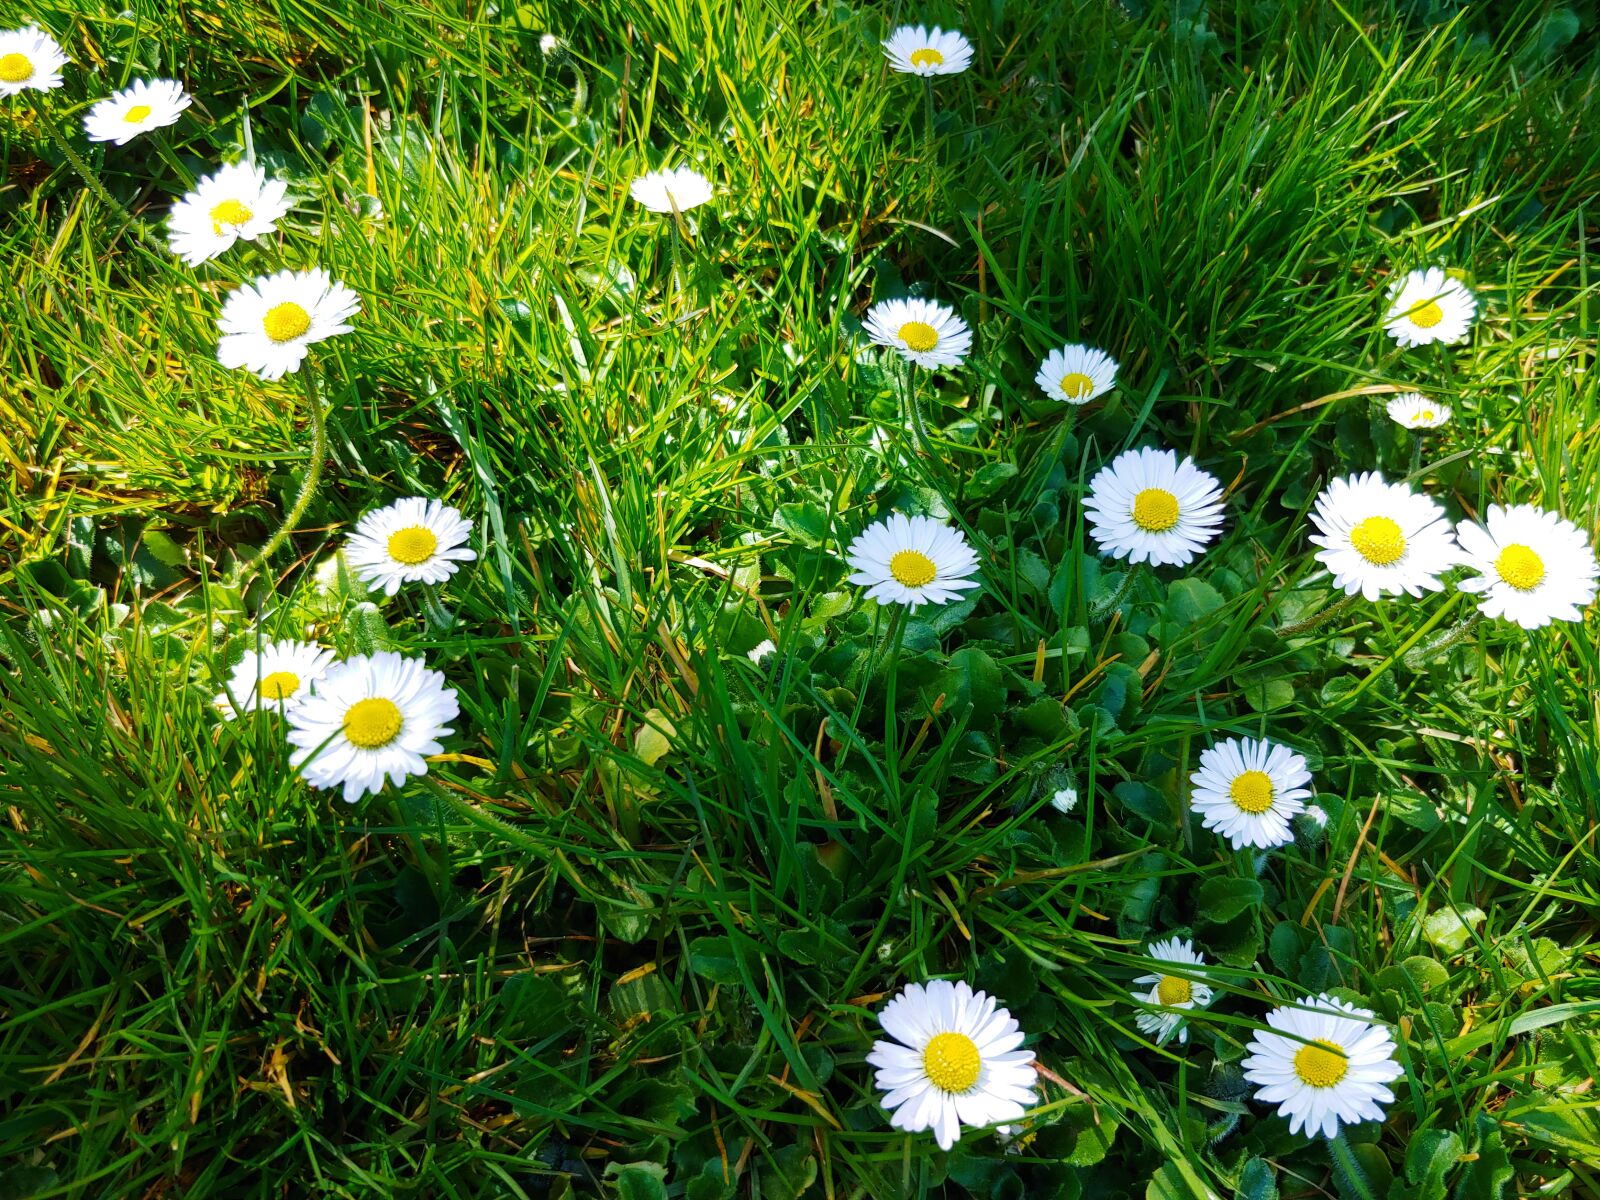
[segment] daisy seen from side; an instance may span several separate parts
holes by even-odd
[[[1384,321],[1387,331],[1403,349],[1433,343],[1452,344],[1462,341],[1470,331],[1477,312],[1477,299],[1468,288],[1441,268],[1432,267],[1412,271],[1389,285],[1388,304]]]
[[[969,67],[973,56],[973,46],[959,31],[908,25],[896,28],[882,44],[884,53],[893,71],[927,77],[962,73]]]
[[[409,497],[362,516],[344,548],[345,559],[363,582],[392,596],[405,582],[442,583],[455,573],[458,562],[475,560],[476,552],[466,544],[473,528],[457,509],[436,499]]]
[[[356,294],[320,269],[305,271],[283,270],[239,287],[228,296],[219,319],[220,338],[217,355],[224,367],[249,369],[264,380],[274,380],[299,368],[310,345],[351,330],[347,320],[359,311],[361,303]]]
[[[925,369],[934,369],[959,366],[970,351],[972,339],[970,328],[950,307],[933,301],[912,297],[888,299],[873,305],[866,314],[864,326],[872,342],[896,351],[905,359]]]
[[[225,164],[218,171],[199,180],[191,191],[174,204],[168,218],[168,248],[191,267],[220,255],[240,240],[253,240],[276,231],[276,222],[288,212],[287,185],[279,180],[268,180],[263,169],[250,163]]]
[[[308,695],[312,687],[334,663],[334,652],[318,645],[285,638],[247,652],[233,668],[224,684],[224,689],[212,701],[226,719],[261,711],[289,711]]]
[[[1383,1107],[1395,1098],[1389,1085],[1405,1072],[1395,1057],[1397,1044],[1387,1028],[1375,1022],[1371,1011],[1325,994],[1303,997],[1296,1006],[1278,1007],[1267,1015],[1268,1029],[1255,1032],[1242,1063],[1245,1079],[1257,1087],[1256,1100],[1272,1105],[1288,1120],[1291,1134],[1305,1130],[1309,1135],[1334,1138],[1341,1126],[1384,1119]]]
[[[62,84],[61,69],[69,60],[53,37],[34,26],[28,26],[20,29],[0,31],[0,95],[15,95],[25,90],[49,91]]]
[[[1452,409],[1417,392],[1408,392],[1393,397],[1386,406],[1387,415],[1400,426],[1412,430],[1424,430],[1437,428],[1447,424],[1452,414]]]
[[[711,183],[703,174],[686,167],[680,167],[647,172],[631,181],[629,191],[633,199],[651,212],[669,214],[674,211],[685,212],[704,204],[712,198],[713,190]]]
[[[1084,505],[1091,534],[1101,552],[1135,564],[1147,561],[1154,565],[1184,565],[1196,558],[1219,534],[1223,521],[1222,487],[1214,477],[1198,468],[1189,457],[1179,461],[1174,451],[1142,448],[1121,453],[1092,478]]]
[[[1172,937],[1152,942],[1145,953],[1161,970],[1138,977],[1134,982],[1137,988],[1132,994],[1134,1001],[1153,1007],[1137,1014],[1135,1021],[1138,1029],[1162,1045],[1175,1036],[1180,1044],[1186,1043],[1188,1036],[1186,1012],[1207,1007],[1213,999],[1212,989],[1200,977],[1206,961],[1189,939]],[[1167,972],[1166,967],[1177,967],[1178,973]]]
[[[868,595],[880,603],[904,604],[913,609],[925,603],[941,604],[958,599],[968,590],[981,586],[972,576],[977,570],[977,556],[958,528],[930,517],[894,514],[865,528],[848,546],[845,557],[854,571],[847,582],[868,588]]]
[[[1491,504],[1482,523],[1464,522],[1456,528],[1464,564],[1477,573],[1459,583],[1460,590],[1477,595],[1480,613],[1490,617],[1502,617],[1530,631],[1556,621],[1583,621],[1583,610],[1595,599],[1600,568],[1588,537],[1576,525],[1556,513],[1525,504],[1506,507]]]
[[[193,101],[179,82],[166,79],[136,80],[128,87],[95,103],[83,119],[87,140],[94,142],[112,142],[119,146],[146,132],[174,124]]]
[[[1203,826],[1227,840],[1234,849],[1267,849],[1293,842],[1291,819],[1304,810],[1312,777],[1305,759],[1287,748],[1264,740],[1230,738],[1203,751],[1197,769],[1191,776],[1191,807],[1201,818]]]
[[[1403,483],[1387,483],[1378,472],[1333,479],[1319,495],[1310,518],[1317,531],[1309,540],[1321,548],[1314,557],[1333,575],[1334,585],[1348,595],[1359,593],[1370,602],[1384,595],[1403,593],[1417,598],[1425,591],[1442,590],[1440,575],[1458,562],[1457,542],[1441,505]]]
[[[1104,351],[1081,344],[1069,344],[1049,353],[1043,361],[1036,375],[1035,382],[1051,399],[1074,405],[1084,404],[1107,392],[1115,385],[1118,363]]]

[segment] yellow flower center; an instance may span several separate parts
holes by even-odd
[[[890,572],[895,579],[906,587],[924,587],[935,579],[937,572],[936,565],[928,556],[917,550],[908,549],[895,552],[890,561]]]
[[[1436,414],[1434,410],[1428,409],[1418,411],[1417,420],[1422,423],[1431,423],[1436,420]]]
[[[253,215],[252,211],[239,200],[230,198],[221,202],[212,208],[209,214],[215,234],[221,235],[224,226],[241,226],[250,221]]]
[[[295,339],[306,333],[310,326],[310,315],[304,308],[294,302],[283,302],[270,309],[263,318],[263,327],[266,334],[273,342],[284,343]]]
[[[393,560],[406,565],[416,565],[432,557],[437,547],[437,538],[431,530],[421,526],[409,526],[390,535],[387,546],[389,555]]]
[[[1173,976],[1161,976],[1157,986],[1157,996],[1161,1004],[1171,1006],[1182,1005],[1190,1002],[1192,995],[1192,985],[1188,980]]]
[[[125,115],[124,121],[131,124],[141,122],[148,118],[153,111],[152,106],[145,104],[139,104],[130,108]]]
[[[1060,387],[1067,397],[1075,399],[1089,395],[1093,390],[1093,380],[1084,373],[1072,373],[1065,376],[1060,383]]]
[[[1270,776],[1260,770],[1250,770],[1240,774],[1231,783],[1229,793],[1231,800],[1243,813],[1258,814],[1267,811],[1273,805],[1274,789]]]
[[[917,49],[910,56],[910,61],[913,66],[943,65],[944,57],[940,51],[930,47]]]
[[[1382,516],[1373,516],[1363,520],[1351,530],[1351,542],[1356,551],[1370,563],[1382,566],[1392,564],[1404,555],[1406,548],[1406,540],[1398,524],[1392,519]]]
[[[1546,571],[1542,558],[1528,546],[1521,544],[1512,544],[1504,548],[1496,560],[1495,567],[1501,579],[1510,586],[1520,591],[1531,591],[1545,579]]]
[[[1305,1083],[1314,1088],[1329,1088],[1339,1083],[1348,1071],[1348,1061],[1341,1047],[1334,1043],[1320,1040],[1303,1046],[1296,1053],[1293,1060],[1295,1074]]]
[[[260,680],[258,690],[260,698],[271,701],[280,701],[293,695],[300,685],[299,677],[295,673],[287,671],[278,671],[269,674]]]
[[[0,80],[13,83],[25,81],[34,75],[34,65],[28,57],[20,53],[12,52],[0,57]]]
[[[1413,307],[1408,315],[1413,324],[1422,328],[1431,328],[1439,324],[1443,319],[1444,313],[1438,301],[1431,300],[1421,305]]]
[[[912,352],[923,353],[933,350],[937,346],[939,339],[938,334],[932,326],[920,321],[911,321],[903,324],[898,331],[898,336]]]
[[[959,1032],[942,1032],[931,1038],[924,1051],[923,1059],[924,1071],[930,1081],[945,1092],[962,1093],[973,1087],[981,1074],[981,1060],[978,1048],[971,1038]]]
[[[1132,519],[1139,528],[1148,532],[1165,532],[1179,524],[1180,508],[1177,497],[1168,490],[1157,488],[1148,488],[1138,493],[1133,506]]]
[[[389,743],[399,734],[402,724],[402,715],[397,705],[387,698],[375,697],[359,700],[347,710],[343,722],[343,734],[349,742],[363,749],[377,749]]]

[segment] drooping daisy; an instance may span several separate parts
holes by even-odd
[[[925,603],[941,604],[960,598],[963,592],[981,585],[970,577],[977,569],[977,558],[960,529],[926,516],[907,516],[896,513],[868,527],[852,541],[845,554],[850,565],[855,569],[848,582],[869,588],[868,595],[879,602],[904,604],[913,609]]]
[[[885,1094],[881,1101],[893,1126],[911,1133],[931,1129],[941,1150],[949,1150],[959,1137],[961,1126],[980,1127],[1018,1120],[1035,1100],[1033,1053],[1020,1048],[1025,1036],[1007,1010],[998,1007],[995,999],[963,982],[936,980],[925,985],[911,984],[885,1005],[878,1019],[891,1040],[877,1040],[866,1060],[876,1068],[875,1083]]]
[[[193,101],[179,82],[165,79],[136,81],[127,88],[95,103],[82,121],[89,141],[112,142],[120,146],[143,133],[174,124]]]
[[[970,64],[974,48],[963,35],[956,31],[944,31],[937,27],[930,29],[920,26],[898,26],[881,45],[892,69],[898,72],[926,76],[954,74],[965,71]]]
[[[1472,292],[1440,267],[1414,270],[1391,284],[1388,290],[1389,305],[1385,317],[1386,329],[1402,348],[1435,343],[1452,344],[1463,340],[1470,331],[1477,309],[1477,300]]]
[[[1085,404],[1103,394],[1114,386],[1118,369],[1116,361],[1102,350],[1080,344],[1069,344],[1059,349],[1052,350],[1042,363],[1036,376],[1036,384],[1052,399],[1075,405]]]
[[[456,692],[445,685],[443,673],[426,668],[421,659],[406,659],[396,652],[386,651],[370,656],[355,656],[331,668],[290,712],[288,740],[294,748],[289,761],[314,788],[342,787],[345,801],[353,803],[369,792],[378,793],[387,779],[400,786],[408,776],[427,773],[426,756],[443,752],[438,739],[452,732],[447,723],[459,714]]]
[[[1228,739],[1202,752],[1198,769],[1191,776],[1191,808],[1202,817],[1202,825],[1228,840],[1234,849],[1265,849],[1290,843],[1293,839],[1290,819],[1304,810],[1305,800],[1311,796],[1311,776],[1305,758],[1267,740]]]
[[[1246,1080],[1257,1086],[1256,1100],[1274,1105],[1288,1120],[1291,1134],[1305,1131],[1332,1139],[1343,1125],[1384,1119],[1383,1106],[1395,1098],[1388,1085],[1405,1073],[1395,1057],[1396,1044],[1388,1029],[1373,1022],[1374,1013],[1325,994],[1301,999],[1297,1007],[1277,1007],[1265,1018],[1271,1029],[1255,1032],[1242,1065]]]
[[[1318,496],[1311,518],[1318,531],[1309,540],[1322,548],[1314,557],[1332,573],[1334,585],[1350,596],[1359,592],[1370,602],[1385,594],[1405,593],[1413,597],[1443,588],[1438,576],[1457,562],[1459,550],[1442,506],[1403,483],[1387,483],[1378,472],[1334,479]]]
[[[392,595],[406,582],[436,584],[447,580],[457,569],[456,562],[475,560],[476,552],[465,544],[473,527],[458,510],[435,499],[410,497],[364,515],[351,535],[344,551],[346,560],[362,581]]]
[[[225,719],[258,711],[289,711],[308,695],[313,684],[323,676],[334,662],[334,652],[314,644],[285,639],[248,651],[231,672],[222,692],[213,701]]]
[[[45,91],[60,87],[62,80],[60,68],[68,62],[67,56],[51,36],[33,25],[16,30],[0,31],[0,95],[14,95],[28,89]]]
[[[706,203],[713,197],[712,183],[704,176],[686,166],[649,172],[634,179],[630,185],[630,193],[634,200],[652,212],[670,214],[675,210],[685,212]]]
[[[221,335],[217,357],[225,368],[247,368],[266,380],[274,380],[299,368],[311,344],[350,330],[346,320],[360,310],[360,298],[342,283],[334,282],[325,270],[315,269],[308,271],[283,270],[239,287],[228,296],[219,319]]]
[[[1079,801],[1079,794],[1076,788],[1071,786],[1067,786],[1054,790],[1051,799],[1051,805],[1057,811],[1063,814],[1067,814],[1074,810]]]
[[[1102,552],[1136,564],[1147,560],[1153,565],[1183,565],[1193,560],[1218,534],[1223,521],[1222,491],[1218,481],[1185,457],[1180,464],[1174,451],[1143,448],[1123,452],[1090,480],[1090,496],[1084,503],[1091,534]]]
[[[1135,1001],[1168,1009],[1192,1010],[1209,1006],[1213,993],[1208,984],[1194,976],[1203,975],[1204,958],[1188,939],[1172,937],[1151,943],[1146,953],[1159,967],[1176,966],[1182,973],[1176,974],[1160,971],[1139,977],[1134,981],[1139,989],[1132,993]],[[1162,1045],[1176,1035],[1180,1044],[1186,1043],[1188,1035],[1186,1019],[1182,1011],[1143,1011],[1135,1016],[1136,1027]]]
[[[1527,504],[1508,507],[1490,505],[1483,525],[1464,521],[1456,530],[1462,549],[1462,562],[1479,573],[1458,583],[1462,591],[1479,594],[1479,610],[1488,617],[1503,617],[1530,631],[1555,621],[1582,621],[1584,608],[1595,599],[1600,568],[1588,539],[1577,526],[1555,514]]]
[[[1387,403],[1386,410],[1390,418],[1407,429],[1431,429],[1439,427],[1447,423],[1452,414],[1451,408],[1415,392],[1398,394]]]
[[[949,306],[918,298],[896,298],[879,302],[868,310],[864,324],[869,337],[876,343],[894,350],[910,362],[927,369],[959,366],[971,349],[971,332],[965,322]]]
[[[275,222],[289,210],[286,183],[267,179],[263,169],[248,163],[227,164],[214,173],[201,179],[190,192],[175,203],[168,217],[169,248],[191,266],[221,255],[239,239],[252,240],[275,231]]]

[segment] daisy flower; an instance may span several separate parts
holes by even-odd
[[[1438,576],[1458,562],[1458,547],[1442,506],[1403,483],[1388,483],[1376,472],[1335,479],[1319,494],[1311,518],[1318,532],[1309,541],[1323,548],[1314,557],[1332,573],[1334,585],[1350,596],[1359,592],[1370,602],[1385,594],[1405,593],[1413,597],[1443,588]]]
[[[1503,617],[1530,631],[1555,621],[1582,621],[1584,609],[1596,596],[1597,561],[1588,539],[1577,526],[1555,514],[1530,505],[1490,506],[1484,524],[1464,522],[1457,528],[1463,563],[1479,573],[1458,583],[1461,590],[1479,594],[1479,610],[1488,617]]]
[[[168,79],[136,80],[131,86],[95,103],[85,116],[83,122],[88,140],[94,142],[113,142],[119,146],[146,132],[174,124],[192,102],[180,83]]]
[[[948,306],[918,298],[895,298],[873,305],[868,311],[864,322],[867,333],[874,342],[897,351],[907,360],[927,369],[959,366],[971,349],[971,332],[965,322]]]
[[[1034,381],[1051,399],[1075,405],[1085,404],[1114,387],[1118,366],[1117,362],[1102,350],[1080,344],[1069,344],[1052,352],[1043,360]]]
[[[0,95],[14,95],[28,89],[45,91],[60,87],[62,80],[60,69],[69,59],[51,36],[33,25],[17,30],[0,31]]]
[[[1186,458],[1179,462],[1174,452],[1142,448],[1123,452],[1090,480],[1090,496],[1084,503],[1092,536],[1102,552],[1135,564],[1148,561],[1153,565],[1186,565],[1218,536],[1222,522],[1222,492],[1218,481]]]
[[[1134,982],[1141,989],[1132,993],[1134,1000],[1141,1003],[1171,1009],[1192,1010],[1208,1006],[1213,998],[1212,990],[1206,983],[1190,977],[1204,973],[1196,969],[1205,966],[1205,960],[1188,939],[1172,937],[1151,944],[1145,953],[1160,966],[1176,966],[1185,970],[1182,975],[1160,971],[1139,977]],[[1186,1043],[1188,1032],[1183,1011],[1143,1011],[1135,1017],[1136,1026],[1162,1046],[1176,1034],[1179,1044]]]
[[[958,31],[944,31],[937,27],[930,29],[920,26],[898,26],[881,45],[893,71],[927,77],[960,73],[968,69],[973,55],[973,48],[968,40]]]
[[[1255,1032],[1242,1063],[1245,1079],[1258,1087],[1256,1100],[1274,1105],[1288,1119],[1291,1135],[1302,1131],[1332,1139],[1342,1125],[1384,1119],[1383,1105],[1395,1099],[1388,1085],[1404,1073],[1395,1057],[1396,1043],[1387,1029],[1373,1021],[1374,1013],[1325,994],[1301,999],[1297,1007],[1276,1007],[1266,1018],[1271,1029]]]
[[[346,320],[360,310],[360,298],[341,283],[333,281],[326,271],[318,269],[307,271],[284,270],[242,286],[227,296],[219,321],[221,335],[217,355],[223,367],[249,369],[263,379],[271,381],[299,368],[310,344],[350,331]]]
[[[980,1127],[1018,1120],[1035,1100],[1032,1052],[1020,1048],[1025,1036],[1007,1010],[997,1007],[995,999],[962,983],[936,980],[925,985],[911,984],[885,1005],[878,1019],[891,1040],[877,1040],[866,1060],[876,1068],[875,1085],[885,1093],[881,1101],[893,1126],[910,1133],[931,1129],[940,1148],[948,1151],[958,1139],[962,1126]]]
[[[286,639],[247,652],[233,670],[214,702],[225,719],[258,711],[290,710],[308,695],[313,684],[325,674],[334,661],[334,652],[314,644]]]
[[[1055,810],[1063,814],[1067,814],[1074,810],[1079,801],[1079,794],[1076,788],[1071,786],[1067,786],[1055,790],[1052,795],[1050,803]]]
[[[1201,817],[1203,826],[1228,840],[1234,849],[1256,848],[1265,849],[1293,842],[1290,820],[1305,809],[1304,801],[1311,796],[1311,777],[1305,758],[1267,740],[1228,739],[1202,752],[1198,769],[1189,777],[1192,786],[1191,807]]]
[[[371,656],[355,656],[332,668],[289,713],[288,742],[295,747],[289,761],[313,788],[342,787],[344,799],[352,804],[369,792],[380,792],[386,778],[399,786],[409,776],[427,774],[425,756],[443,752],[438,739],[453,732],[446,724],[460,712],[455,691],[445,685],[443,673],[426,668],[420,659],[408,659],[386,650]]]
[[[669,214],[674,211],[685,212],[709,201],[713,194],[712,185],[706,177],[689,168],[681,167],[649,172],[634,179],[630,185],[630,196],[648,210],[656,213]]]
[[[1413,271],[1391,284],[1388,290],[1389,306],[1384,320],[1387,331],[1403,348],[1434,343],[1452,344],[1462,341],[1470,331],[1477,309],[1477,302],[1473,293],[1441,268],[1431,267]]]
[[[458,510],[435,499],[410,497],[362,516],[344,549],[346,560],[362,581],[393,595],[404,582],[444,583],[457,569],[456,562],[475,560],[476,552],[465,544],[473,527]]]
[[[896,513],[867,527],[849,546],[845,555],[854,572],[847,581],[868,588],[868,595],[880,603],[900,603],[914,609],[925,603],[941,604],[960,598],[963,592],[981,585],[970,577],[977,569],[977,558],[960,529],[926,516],[907,516]]]
[[[1447,423],[1453,413],[1450,407],[1431,400],[1419,393],[1410,392],[1397,395],[1388,402],[1386,409],[1388,416],[1403,427],[1413,430],[1437,428]]]
[[[252,240],[275,231],[275,222],[289,210],[286,183],[267,179],[262,168],[246,163],[224,165],[216,172],[199,180],[194,189],[175,203],[168,217],[168,247],[191,267],[220,255],[239,239]]]

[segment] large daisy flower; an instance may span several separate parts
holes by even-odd
[[[1477,301],[1472,292],[1439,267],[1412,271],[1390,284],[1388,291],[1389,303],[1385,318],[1386,329],[1402,348],[1435,343],[1453,344],[1464,339],[1470,331],[1477,309]]]
[[[1151,943],[1146,953],[1162,970],[1139,977],[1134,981],[1139,990],[1132,992],[1134,1000],[1143,1004],[1174,1011],[1146,1010],[1135,1016],[1135,1023],[1141,1031],[1161,1045],[1176,1035],[1181,1045],[1188,1038],[1185,1011],[1206,1007],[1212,1002],[1212,989],[1200,978],[1205,961],[1189,939],[1172,937]],[[1176,967],[1180,973],[1167,972],[1166,967]]]
[[[199,180],[195,187],[174,205],[168,217],[169,248],[191,267],[222,254],[239,239],[252,240],[275,231],[275,222],[289,210],[286,183],[267,179],[264,170],[250,163],[226,164],[216,172]]]
[[[0,95],[14,95],[24,90],[46,91],[59,87],[62,81],[60,68],[68,62],[67,56],[51,36],[33,25],[17,30],[0,31]]]
[[[1198,769],[1191,776],[1191,808],[1202,817],[1202,825],[1228,840],[1234,849],[1256,848],[1265,849],[1293,842],[1291,819],[1305,809],[1305,800],[1311,796],[1311,776],[1305,758],[1267,740],[1228,739],[1202,752]]]
[[[713,194],[712,185],[706,177],[686,166],[649,172],[634,179],[630,185],[630,194],[636,202],[655,213],[670,214],[675,210],[685,212],[709,201]]]
[[[275,380],[300,367],[309,345],[350,330],[347,320],[360,310],[360,298],[342,283],[334,282],[325,270],[317,269],[306,271],[284,270],[242,286],[228,296],[219,319],[221,335],[217,355],[223,367],[249,369],[265,380]]]
[[[912,983],[885,1005],[878,1019],[891,1040],[877,1040],[866,1060],[876,1068],[875,1085],[885,1093],[880,1103],[892,1113],[890,1124],[909,1133],[932,1129],[940,1149],[948,1150],[956,1143],[962,1126],[982,1127],[1020,1119],[1035,1099],[1032,1051],[1020,1049],[1025,1036],[1007,1010],[998,1007],[995,999],[962,983],[936,980],[924,986]]]
[[[85,116],[83,122],[88,140],[95,142],[113,142],[120,146],[143,133],[174,124],[193,101],[179,82],[165,79],[137,80],[127,88],[95,103]]]
[[[323,676],[334,662],[334,652],[314,644],[286,639],[247,652],[234,668],[214,703],[226,719],[258,711],[289,711],[308,695],[313,684]]]
[[[971,332],[967,325],[951,308],[939,303],[918,298],[895,298],[873,305],[867,312],[864,325],[874,343],[893,349],[918,366],[930,369],[960,365],[971,349]]]
[[[1104,351],[1081,344],[1069,344],[1059,349],[1051,351],[1043,361],[1036,375],[1036,384],[1052,399],[1080,406],[1103,394],[1114,386],[1118,367],[1116,361]]]
[[[937,27],[930,29],[920,26],[898,26],[881,45],[892,69],[898,72],[927,76],[954,74],[965,71],[971,63],[973,48],[968,40],[958,31],[944,31]]]
[[[1186,458],[1180,462],[1173,451],[1142,448],[1123,452],[1090,480],[1090,496],[1084,503],[1091,534],[1102,552],[1135,564],[1146,561],[1154,565],[1183,565],[1193,560],[1218,535],[1222,522],[1222,490],[1217,480]]]
[[[403,583],[419,581],[430,584],[442,583],[457,570],[456,562],[476,559],[476,551],[465,545],[473,527],[458,510],[435,499],[413,496],[362,516],[345,547],[345,557],[360,579],[393,595]]]
[[[1373,1022],[1374,1013],[1325,994],[1301,999],[1297,1007],[1278,1007],[1266,1016],[1270,1030],[1256,1031],[1242,1064],[1246,1080],[1257,1086],[1256,1100],[1275,1105],[1280,1115],[1288,1118],[1291,1135],[1302,1131],[1332,1139],[1342,1125],[1384,1119],[1383,1105],[1395,1099],[1388,1085],[1404,1073],[1395,1057],[1396,1043],[1386,1027]]]
[[[1401,483],[1386,483],[1380,474],[1375,472],[1335,479],[1319,494],[1311,517],[1317,531],[1309,540],[1322,548],[1314,557],[1332,573],[1334,585],[1349,595],[1360,593],[1370,602],[1385,594],[1405,593],[1413,597],[1443,588],[1438,576],[1458,562],[1459,551],[1449,522],[1441,505]]]
[[[1447,423],[1452,414],[1452,409],[1417,392],[1398,394],[1387,403],[1386,410],[1390,418],[1405,428],[1413,430],[1437,428]]]
[[[847,581],[868,588],[868,595],[881,603],[900,603],[915,608],[924,603],[940,604],[960,598],[963,592],[981,585],[970,577],[977,569],[977,557],[959,528],[925,516],[907,516],[896,513],[867,527],[849,546],[845,555],[854,572]]]
[[[1461,546],[1463,563],[1479,573],[1457,585],[1464,591],[1479,594],[1479,610],[1489,617],[1503,617],[1526,629],[1538,628],[1555,621],[1582,621],[1584,609],[1596,596],[1597,561],[1587,537],[1577,526],[1555,514],[1527,504],[1505,507],[1490,505],[1484,525],[1464,521],[1456,530]]]

